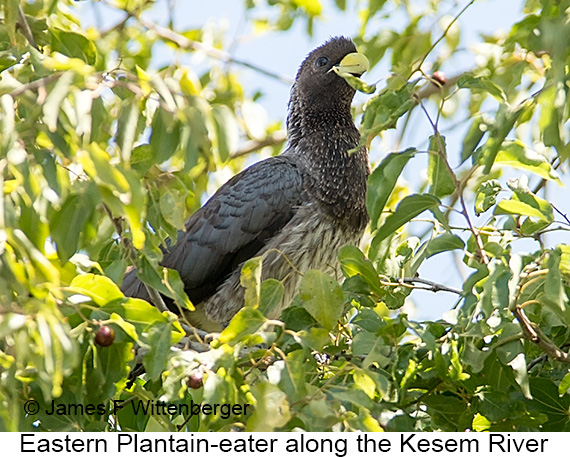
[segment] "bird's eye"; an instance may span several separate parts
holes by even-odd
[[[329,63],[329,59],[326,57],[321,57],[316,60],[315,65],[318,68],[324,67],[325,66]]]

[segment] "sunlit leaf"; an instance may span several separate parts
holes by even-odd
[[[445,138],[438,134],[430,137],[429,147],[428,170],[428,178],[430,185],[430,193],[440,198],[451,194],[456,190],[455,177],[450,170],[447,160],[447,156]]]
[[[415,194],[406,197],[400,202],[393,213],[387,217],[376,233],[375,238],[375,243],[389,236],[406,223],[426,210],[439,206],[441,203],[435,196],[427,194]]]
[[[307,311],[326,329],[333,329],[337,324],[338,319],[341,317],[343,309],[343,296],[342,289],[336,280],[325,273],[315,270],[309,270],[304,275],[300,287],[300,297]]]
[[[481,183],[477,191],[475,202],[475,210],[476,216],[486,211],[490,208],[495,205],[497,198],[499,193],[502,189],[500,182],[496,180],[489,180]]]
[[[527,148],[521,143],[517,141],[505,142],[498,152],[495,163],[506,165],[519,169],[527,170],[545,179],[552,180],[562,185],[558,176],[558,174],[544,156],[540,155],[533,151]]]
[[[94,65],[97,58],[97,51],[95,46],[91,41],[81,34],[56,28],[51,28],[51,43],[52,51],[57,51],[69,57],[81,59],[86,63],[90,65]]]
[[[379,219],[403,169],[408,162],[415,155],[416,149],[409,149],[399,153],[392,153],[385,157],[378,167],[372,173],[368,180],[367,201],[367,206],[370,216],[372,230],[376,229]]]

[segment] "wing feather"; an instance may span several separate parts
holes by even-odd
[[[166,250],[161,265],[175,269],[179,272],[189,296],[194,303],[198,303],[213,293],[229,274],[245,260],[255,255],[292,217],[297,206],[303,201],[304,195],[302,175],[292,157],[282,156],[267,159],[257,163],[233,177],[212,196],[209,201],[186,221],[185,230],[180,232],[176,243]],[[138,296],[147,294],[131,276],[136,272],[131,272],[125,279],[123,289],[126,295]]]

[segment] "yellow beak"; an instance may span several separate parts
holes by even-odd
[[[370,67],[368,59],[363,54],[356,52],[346,55],[337,66],[333,67],[336,73],[341,76],[347,74],[359,76],[366,72]]]

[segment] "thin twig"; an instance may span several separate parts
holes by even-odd
[[[513,311],[513,312],[519,323],[522,329],[523,335],[526,339],[534,343],[540,348],[552,359],[561,362],[570,364],[570,355],[559,348],[543,334],[539,327],[532,323],[525,314],[522,306],[517,305]]]
[[[459,195],[459,199],[462,207],[462,211],[461,212],[466,220],[468,224],[469,228],[473,235],[475,240],[478,251],[484,264],[488,265],[490,261],[485,252],[483,244],[481,239],[480,234],[475,228],[472,223],[468,213],[463,195],[462,188]]]
[[[249,140],[242,145],[243,146],[230,156],[233,158],[235,158],[246,155],[264,148],[270,146],[275,146],[284,143],[287,139],[285,131],[281,130],[271,133],[266,138]]]
[[[119,31],[119,30],[123,29],[129,19],[130,19],[134,16],[132,14],[126,11],[125,10],[126,15],[125,18],[120,21],[114,25],[106,29],[100,31],[99,36],[104,37],[109,34],[115,31]]]
[[[553,209],[564,218],[567,224],[570,225],[570,220],[566,214],[561,212],[556,206],[552,205]]]
[[[148,29],[153,31],[163,39],[169,40],[181,48],[188,50],[200,51],[216,59],[229,63],[237,64],[278,80],[289,85],[293,83],[292,79],[253,64],[249,62],[238,59],[225,52],[197,41],[191,40],[180,34],[170,29],[158,25],[139,16],[137,19],[139,23]]]
[[[22,34],[23,34],[30,45],[38,50],[38,47],[34,37],[31,29],[28,23],[23,10],[20,2],[18,2],[18,25],[20,26]]]
[[[542,355],[534,359],[530,362],[528,363],[527,368],[527,372],[531,370],[532,368],[540,363],[544,362],[544,361],[548,360],[548,355],[546,354],[542,354]]]
[[[436,94],[440,94],[443,88],[431,82],[424,86],[416,93],[416,97],[417,97],[421,100],[428,98]],[[445,84],[444,88],[449,88],[455,85],[460,78],[465,75],[471,73],[471,71],[467,71],[448,78]]]
[[[534,359],[528,363],[527,367],[527,371],[529,371],[534,367],[540,363],[544,362],[548,360],[548,355],[546,354],[542,354],[542,355]],[[570,347],[570,343],[567,343],[563,345],[562,344],[561,349],[562,349]]]
[[[450,29],[461,16],[476,0],[471,0],[453,19],[448,25],[441,35],[432,45],[429,50],[425,53],[423,57],[415,68],[412,72],[412,76],[416,71],[421,71],[421,67],[427,58],[435,48],[447,35]]]
[[[53,73],[49,75],[39,79],[34,80],[15,89],[9,93],[13,98],[18,96],[29,90],[39,89],[46,86],[49,83],[60,78],[65,72],[60,72],[58,73]]]
[[[411,289],[415,289],[424,290],[435,292],[442,291],[450,292],[459,295],[463,296],[463,291],[458,289],[441,284],[428,280],[417,277],[403,277],[405,278],[400,278],[396,281],[386,280],[379,278],[382,285],[395,287],[400,286],[407,287]],[[412,284],[417,283],[429,286],[430,287],[417,287]]]
[[[452,293],[459,295],[463,295],[463,291],[459,289],[448,286],[441,284],[428,280],[416,277],[406,277],[401,280],[405,283],[416,283],[423,284],[429,286],[428,288],[421,288],[422,290],[426,290],[434,292],[444,291]]]

